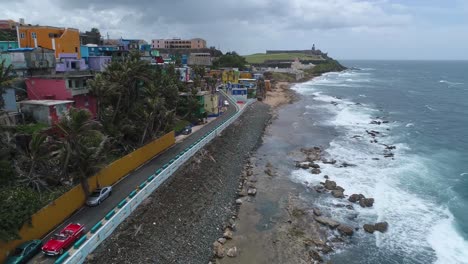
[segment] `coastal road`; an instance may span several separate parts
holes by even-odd
[[[218,118],[212,121],[186,138],[181,142],[174,145],[169,149],[154,158],[126,176],[120,181],[113,185],[112,195],[104,201],[101,205],[94,207],[90,207],[84,206],[54,230],[42,239],[44,243],[54,234],[70,223],[79,223],[84,224],[87,231],[99,221],[104,218],[109,211],[117,206],[120,201],[121,201],[142,182],[155,172],[155,170],[162,166],[183,150],[192,144],[211,129],[218,125],[236,111],[235,105],[231,104],[223,114]],[[49,257],[40,253],[27,263],[44,264],[55,263],[56,257]],[[223,95],[219,93],[220,97],[225,100]]]

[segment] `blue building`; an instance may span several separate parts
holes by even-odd
[[[116,46],[106,45],[104,46],[90,45],[82,45],[80,48],[81,56],[88,64],[88,58],[90,57],[107,56],[111,56],[113,52],[117,51],[120,49]]]

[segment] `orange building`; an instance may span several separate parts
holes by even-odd
[[[20,47],[25,48],[29,47],[31,48],[40,46],[44,48],[55,50],[55,55],[58,59],[60,53],[73,53],[78,55],[78,58],[81,58],[80,49],[80,37],[78,29],[68,28],[62,28],[46,26],[29,26],[21,25],[19,27]]]

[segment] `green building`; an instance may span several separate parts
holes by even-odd
[[[3,52],[9,49],[13,49],[18,48],[17,34],[15,30],[0,29],[0,52]]]

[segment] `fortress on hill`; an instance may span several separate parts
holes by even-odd
[[[267,50],[266,53],[267,54],[289,53],[302,53],[308,55],[312,55],[321,56],[325,59],[328,58],[328,53],[325,53],[320,50],[315,48],[315,44],[313,44],[312,48],[309,50]]]

